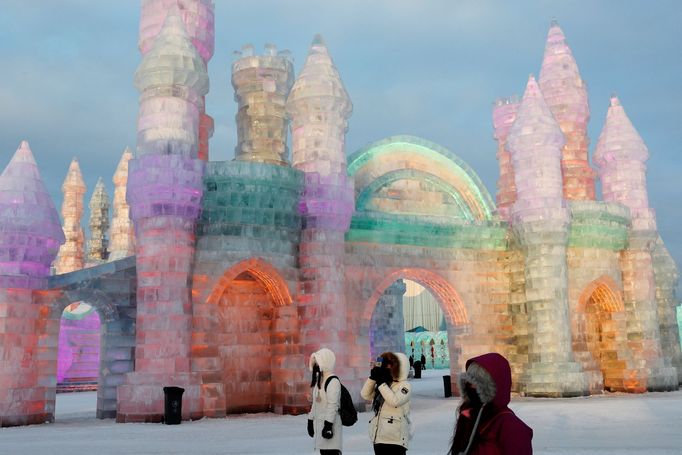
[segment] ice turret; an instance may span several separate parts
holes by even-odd
[[[127,146],[122,155],[115,172],[112,181],[114,183],[113,214],[111,225],[110,238],[110,260],[115,260],[134,255],[134,247],[135,241],[133,224],[129,216],[129,207],[126,201],[126,191],[128,180],[128,166],[129,162],[132,158],[132,153]]]
[[[563,191],[566,199],[595,200],[595,171],[589,166],[588,153],[589,140],[587,134],[587,128],[590,116],[587,88],[579,73],[578,67],[561,29],[557,23],[553,22],[548,33],[542,66],[539,78],[539,85],[546,101],[565,136],[566,142],[563,147],[561,163],[563,178]]]
[[[100,177],[97,182],[89,203],[90,215],[89,225],[90,229],[90,238],[87,242],[87,264],[98,264],[107,260],[109,255],[108,248],[107,230],[109,229],[109,197],[106,191],[102,178]]]
[[[525,296],[528,321],[528,360],[519,379],[521,391],[534,396],[568,396],[587,395],[588,387],[586,377],[573,355],[568,299],[567,250],[569,219],[563,196],[561,165],[561,149],[566,141],[545,100],[535,79],[531,76],[507,139],[514,170],[517,198],[512,207],[512,226],[525,263]]]
[[[82,269],[84,265],[84,235],[81,223],[84,210],[84,196],[86,188],[77,159],[73,158],[62,186],[63,199],[61,212],[62,214],[65,242],[61,247],[55,265],[55,273],[60,274]]]
[[[518,100],[512,98],[508,99],[501,99],[496,102],[493,109],[493,115],[494,137],[498,143],[498,150],[496,155],[499,165],[500,173],[497,185],[496,205],[501,218],[508,221],[509,220],[511,207],[516,199],[516,188],[514,177],[513,166],[511,160],[511,155],[507,146],[507,139],[509,131],[516,117],[516,113],[519,105]]]
[[[45,188],[28,142],[22,141],[18,149],[0,177],[0,275],[21,275],[33,277],[45,277],[49,275],[50,266],[64,240],[64,235],[55,206]]]

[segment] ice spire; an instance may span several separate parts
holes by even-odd
[[[132,157],[132,153],[127,146],[122,155],[115,172],[112,180],[114,184],[113,213],[110,235],[110,260],[115,260],[134,255],[134,243],[135,241],[133,224],[129,216],[129,207],[126,201],[126,192],[128,180],[128,164]]]
[[[64,235],[55,206],[45,188],[28,142],[23,140],[10,162],[0,176],[0,275],[25,275],[35,277],[45,277],[49,275],[50,266],[58,251],[60,244],[64,242]]]
[[[90,238],[87,243],[87,262],[90,264],[97,264],[106,261],[109,255],[108,249],[108,240],[106,236],[109,225],[109,197],[106,191],[102,178],[100,177],[97,182],[89,203],[90,215],[89,225],[90,229]]]
[[[594,152],[594,161],[598,168],[602,186],[603,200],[620,202],[630,208],[634,229],[656,229],[656,223],[654,211],[650,208],[646,184],[646,167],[645,163],[649,157],[648,149],[641,137],[632,124],[618,98],[614,95],[610,101],[610,106],[607,112],[606,120]]]
[[[562,30],[554,19],[548,33],[539,81],[539,85],[546,101],[566,138],[566,143],[562,150],[562,166],[564,193],[565,199],[595,200],[595,174],[588,161],[588,146],[587,127],[590,117],[590,112],[586,85],[580,75],[578,67]]]
[[[84,210],[83,200],[86,188],[77,159],[73,158],[62,186],[63,200],[61,212],[62,216],[65,242],[61,247],[55,265],[55,273],[60,274],[82,269],[84,265],[84,235],[81,223]]]
[[[498,150],[496,156],[499,164],[500,172],[497,187],[497,195],[496,199],[498,212],[501,218],[508,221],[511,207],[516,200],[516,187],[514,179],[514,172],[510,153],[507,144],[508,133],[516,117],[516,114],[519,104],[518,100],[514,98],[497,100],[493,109],[493,115],[494,137],[498,142]]]

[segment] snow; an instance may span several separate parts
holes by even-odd
[[[96,392],[58,394],[56,423],[52,424],[0,429],[0,454],[39,454],[56,453],[69,455],[90,454],[98,455],[121,454],[227,454],[313,454],[312,441],[306,434],[306,416],[280,416],[272,414],[258,414],[231,416],[225,419],[204,419],[175,426],[156,424],[117,424],[112,420],[95,420]],[[533,444],[535,454],[682,454],[682,391],[639,395],[612,394],[574,399],[545,399],[515,398],[510,406],[535,432]],[[412,420],[416,426],[416,434],[408,454],[445,454],[451,434],[458,400],[442,398],[442,376],[446,370],[426,370],[422,380],[413,380]],[[368,413],[363,413],[354,427],[344,428],[344,455],[371,453],[367,432]]]

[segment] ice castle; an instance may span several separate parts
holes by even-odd
[[[682,366],[675,289],[679,274],[657,231],[655,212],[649,207],[646,180],[647,148],[617,98],[613,97],[590,165],[587,130],[590,114],[586,87],[559,25],[551,24],[539,79],[529,78],[522,98],[497,101],[492,114],[500,171],[496,203],[471,168],[451,150],[417,137],[395,136],[374,142],[347,157],[343,145],[353,105],[322,37],[315,37],[298,77],[288,54],[268,45],[263,54],[246,45],[232,64],[232,81],[238,106],[236,159],[222,162],[209,161],[209,140],[214,125],[203,104],[209,89],[207,66],[214,50],[214,6],[212,0],[142,0],[139,42],[142,58],[133,80],[140,94],[137,144],[134,154],[126,151],[114,176],[113,219],[108,221],[108,198],[101,188],[92,197],[88,249],[80,225],[85,189],[77,162],[72,163],[64,185],[63,224],[44,186],[27,142],[22,143],[0,178],[0,427],[53,421],[54,417],[60,321],[64,309],[82,301],[93,307],[100,320],[97,416],[124,422],[154,422],[163,418],[163,386],[184,387],[183,418],[218,417],[233,413],[267,411],[296,414],[308,411],[306,357],[322,345],[336,351],[337,373],[356,396],[375,352],[405,349],[401,305],[404,278],[421,284],[435,296],[445,316],[452,378],[467,358],[488,351],[502,352],[512,363],[515,391],[526,396],[573,397],[610,391],[635,392],[676,390],[682,379]],[[604,198],[596,201],[595,182],[599,178]]]

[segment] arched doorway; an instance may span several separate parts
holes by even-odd
[[[611,391],[622,391],[627,389],[626,378],[626,323],[623,304],[615,282],[607,277],[603,277],[589,284],[581,295],[575,316],[575,328],[573,336],[573,345],[576,358],[582,365],[588,377],[590,390],[592,394],[600,393],[604,390]]]
[[[62,313],[60,321],[57,368],[57,392],[97,391],[97,386],[99,374],[100,352],[100,336],[101,322],[98,314],[94,307],[85,302],[77,302],[67,306]]]

